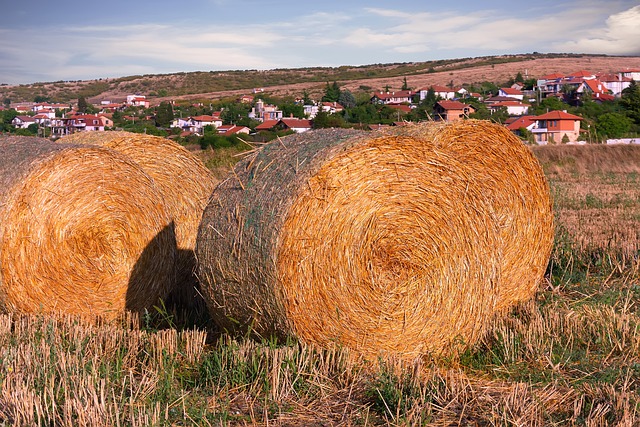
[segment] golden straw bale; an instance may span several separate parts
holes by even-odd
[[[5,311],[27,313],[64,313],[111,318],[118,316],[126,310],[139,311],[152,306],[172,288],[175,274],[176,243],[172,220],[152,179],[134,162],[117,151],[93,146],[55,144],[45,139],[30,137],[0,137],[0,304]]]
[[[211,173],[197,157],[180,145],[166,138],[143,134],[120,131],[108,131],[106,132],[80,132],[62,137],[57,142],[91,144],[110,148],[126,155],[139,164],[148,175],[152,177],[161,193],[172,217],[175,221],[175,232],[178,246],[177,273],[177,287],[190,294],[186,288],[196,284],[193,275],[195,267],[194,251],[198,228],[202,214],[217,181]]]
[[[341,345],[370,358],[387,351],[408,359],[427,353],[443,353],[475,342],[497,310],[531,296],[547,265],[552,237],[552,217],[547,184],[535,159],[521,142],[500,126],[481,121],[467,121],[457,124],[433,124],[405,126],[386,132],[367,132],[339,129],[313,131],[287,137],[268,145],[237,165],[232,175],[218,185],[204,213],[196,246],[198,273],[212,316],[224,329],[248,329],[261,336],[293,337],[323,346]],[[533,184],[515,182],[522,179],[537,181]]]

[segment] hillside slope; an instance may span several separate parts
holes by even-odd
[[[498,83],[505,82],[520,72],[526,78],[538,78],[546,74],[557,72],[567,74],[580,70],[613,73],[626,68],[640,68],[640,57],[628,57],[564,54],[526,54],[394,64],[377,64],[362,66],[347,66],[331,68],[321,67],[313,68],[208,72],[190,72],[160,75],[148,75],[84,81],[64,81],[14,86],[0,85],[0,96],[3,100],[8,98],[13,102],[31,102],[38,96],[57,102],[72,102],[82,96],[95,103],[103,100],[120,101],[130,94],[146,95],[154,105],[166,99],[219,99],[251,92],[255,88],[264,88],[266,92],[276,96],[299,95],[305,90],[312,96],[322,93],[326,82],[338,81],[341,87],[355,92],[380,90],[388,85],[393,91],[401,88],[405,76],[410,87],[419,88],[431,85],[443,85],[452,84],[457,86],[488,81]]]

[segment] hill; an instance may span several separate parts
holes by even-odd
[[[58,102],[71,102],[83,97],[94,103],[104,100],[120,101],[130,94],[146,95],[154,106],[164,100],[213,100],[248,93],[257,87],[275,96],[301,95],[305,90],[312,96],[322,93],[326,82],[338,81],[342,88],[355,92],[380,90],[387,86],[396,91],[401,88],[405,76],[410,87],[418,88],[430,85],[459,85],[486,82],[504,83],[519,72],[526,78],[538,78],[546,74],[556,72],[568,74],[583,69],[595,72],[615,73],[625,68],[640,68],[640,57],[570,54],[534,54],[494,56],[406,63],[376,64],[360,66],[323,67],[290,69],[258,70],[246,70],[185,72],[159,75],[142,75],[117,78],[82,81],[62,81],[11,86],[7,85],[0,86],[0,99],[10,99],[12,103],[33,101],[38,97]]]

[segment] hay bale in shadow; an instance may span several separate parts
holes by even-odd
[[[155,304],[173,287],[176,249],[172,220],[152,179],[135,163],[125,156],[112,150],[92,146],[55,144],[45,139],[28,137],[0,137],[0,270],[1,274],[0,299],[4,311],[26,313],[65,313],[112,318],[121,314],[125,310],[140,311]]]
[[[198,158],[183,147],[169,139],[156,136],[122,131],[109,131],[107,132],[80,132],[60,138],[57,142],[91,144],[110,148],[128,156],[142,167],[145,172],[152,178],[164,198],[164,202],[175,222],[175,230],[178,247],[177,270],[177,281],[173,297],[186,305],[197,304],[196,280],[193,274],[195,267],[194,249],[200,220],[217,180]]]
[[[498,125],[479,121],[466,121],[460,124],[407,126],[380,134],[336,129],[297,134],[268,145],[236,166],[232,175],[218,185],[204,213],[197,240],[198,275],[214,319],[224,328],[244,330],[263,336],[293,337],[323,346],[341,345],[369,358],[386,351],[408,359],[427,353],[440,353],[475,342],[495,312],[531,296],[546,267],[552,240],[552,217],[547,184],[535,159],[520,141]]]

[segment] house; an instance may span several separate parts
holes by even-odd
[[[113,114],[101,113],[97,115],[101,120],[104,127],[107,128],[113,128],[114,126],[113,118]]]
[[[250,134],[251,131],[249,127],[230,124],[232,125],[222,125],[217,128],[218,133],[223,135],[228,136],[236,134]]]
[[[24,129],[28,128],[31,124],[35,124],[37,123],[35,118],[30,116],[21,115],[17,115],[11,122],[11,124],[17,128]]]
[[[507,97],[515,99],[522,101],[524,99],[524,95],[522,91],[520,90],[509,87],[503,87],[505,88],[500,88],[498,92],[498,96],[505,97]]]
[[[254,96],[250,95],[243,95],[237,100],[241,103],[246,104],[250,104],[254,102]]]
[[[636,81],[636,82],[640,82],[640,68],[627,68],[619,71],[621,73],[623,77],[629,78]]]
[[[455,98],[458,91],[463,89],[456,90],[456,89],[445,87],[447,86],[432,85],[432,86],[418,90],[420,101],[423,101],[427,96],[429,90],[432,89],[436,97],[447,100],[451,100]],[[466,90],[463,91],[466,92]]]
[[[312,119],[316,116],[319,110],[319,106],[317,105],[303,105],[303,109],[304,113],[307,118]]]
[[[532,131],[536,142],[541,145],[549,143],[561,143],[565,135],[570,143],[578,141],[580,134],[580,123],[583,119],[577,115],[570,114],[565,111],[551,111],[547,113],[536,117],[535,116],[536,124]]]
[[[340,112],[344,110],[344,107],[340,104],[336,102],[322,102],[321,106],[323,111],[324,111],[330,114],[334,114]]]
[[[633,79],[629,77],[625,77],[622,73],[614,74],[606,74],[602,73],[597,75],[597,80],[601,82],[607,90],[611,92],[615,96],[620,96],[623,90],[630,86]]]
[[[80,114],[68,119],[67,126],[69,130],[73,129],[73,131],[104,131],[104,123],[102,119],[96,115]]]
[[[145,96],[141,95],[128,95],[126,100],[126,104],[129,106],[134,106],[138,107],[149,108],[150,104],[149,101],[147,101]]]
[[[522,128],[530,131],[536,126],[536,116],[528,115],[523,116],[511,118],[505,121],[505,126],[512,132],[518,135],[523,136],[519,134]]]
[[[405,103],[409,104],[412,103],[413,99],[416,94],[417,93],[409,90],[402,90],[404,91],[384,92],[382,91],[374,93],[371,98],[371,102],[375,104],[398,104]]]
[[[472,113],[476,111],[474,107],[471,105],[464,104],[458,101],[442,100],[436,103],[434,110],[436,115],[442,120],[447,122],[451,122],[463,119],[467,117]]]
[[[257,132],[262,131],[269,131],[273,129],[279,122],[279,120],[266,120],[256,127],[255,129]]]
[[[283,116],[283,112],[276,107],[275,105],[265,104],[263,100],[258,99],[255,104],[251,111],[248,115],[249,117],[262,122],[270,120],[280,120]]]
[[[284,130],[291,130],[296,133],[300,133],[305,132],[312,129],[312,124],[311,120],[303,119],[289,118],[284,119],[280,119],[276,127]]]
[[[186,119],[185,120],[181,119],[174,120],[171,127],[179,127],[186,131],[190,131],[197,134],[202,135],[206,126],[212,126],[217,128],[223,124],[222,120],[211,115],[202,115],[198,116],[193,116]]]
[[[495,102],[487,105],[488,108],[492,113],[497,111],[502,107],[506,108],[507,112],[510,116],[520,116],[524,115],[528,113],[529,105],[523,103],[518,100],[512,100],[508,101]]]

